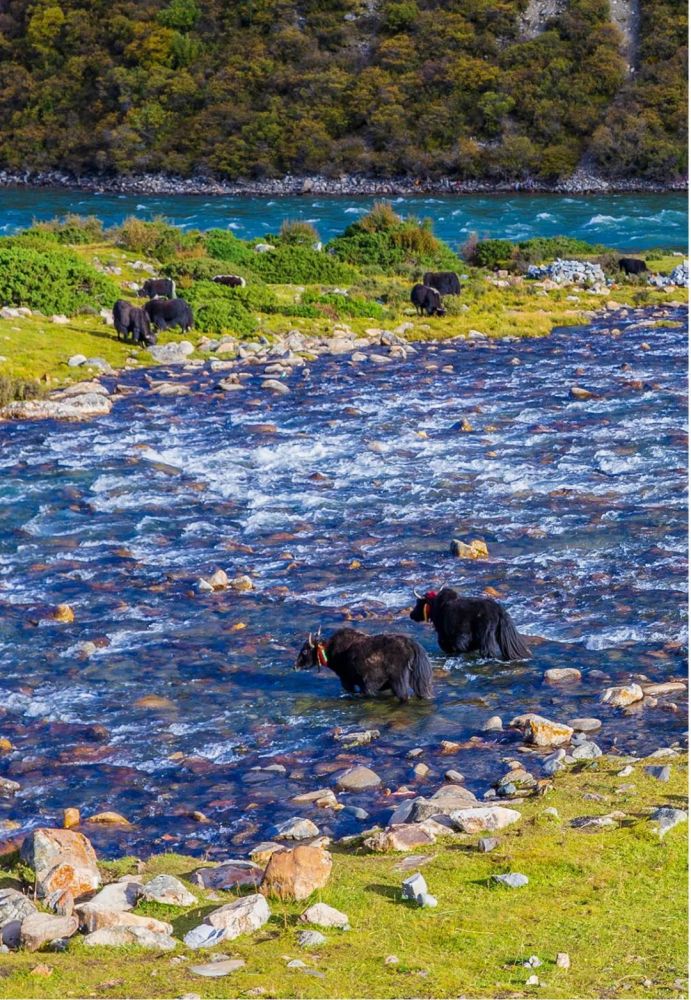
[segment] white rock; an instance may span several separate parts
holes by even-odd
[[[515,810],[500,806],[483,806],[479,807],[456,810],[449,815],[455,827],[465,833],[472,834],[488,831],[500,830],[520,820],[522,815]]]
[[[83,943],[87,946],[99,946],[122,947],[133,945],[149,949],[162,950],[173,950],[176,946],[176,942],[171,936],[151,931],[143,927],[132,926],[130,927],[119,927],[103,928],[83,937]]]
[[[205,922],[215,928],[223,930],[223,940],[231,940],[241,935],[254,932],[266,923],[270,917],[270,909],[264,896],[258,893],[238,899],[234,902],[218,908],[208,915]]]
[[[184,885],[180,880],[170,875],[162,874],[157,876],[143,886],[144,899],[166,905],[186,907],[197,904],[197,899]]]
[[[301,921],[324,927],[337,927],[345,930],[349,929],[349,920],[347,916],[333,907],[323,903],[318,903],[311,906],[301,914],[300,919]]]

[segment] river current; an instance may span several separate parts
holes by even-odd
[[[423,794],[438,786],[448,766],[460,770],[478,795],[506,769],[501,760],[519,745],[514,732],[481,734],[486,718],[535,711],[560,721],[595,715],[604,723],[596,738],[604,750],[642,753],[684,738],[685,705],[666,698],[628,715],[598,703],[603,687],[642,675],[654,681],[685,677],[686,535],[686,320],[681,309],[663,322],[652,313],[610,314],[589,326],[555,331],[548,339],[416,345],[415,356],[383,366],[324,357],[288,380],[292,393],[277,398],[259,389],[260,368],[241,394],[213,391],[219,377],[206,367],[168,372],[192,391],[179,397],[151,394],[145,372],[119,375],[117,381],[133,388],[106,417],[83,424],[21,423],[0,428],[0,732],[16,749],[0,756],[0,773],[22,785],[15,799],[0,797],[0,831],[58,822],[65,806],[122,812],[132,828],[89,830],[100,851],[148,853],[166,846],[199,855],[229,855],[270,834],[273,823],[297,813],[315,818],[323,832],[339,836],[387,819],[391,802],[384,794],[347,797],[370,816],[295,807],[291,795],[333,783],[333,772],[356,760],[373,766],[392,790],[404,784]],[[307,632],[320,624],[327,633],[348,620],[369,631],[398,630],[420,639],[434,660],[436,696],[433,704],[345,697],[332,672],[294,672],[294,658]],[[468,595],[494,588],[534,647],[533,660],[511,664],[444,658],[430,629],[408,620],[413,590],[447,581]],[[252,592],[197,594],[193,583],[218,567],[253,577]],[[470,563],[449,555],[450,539],[485,539],[491,558]],[[584,679],[566,688],[544,685],[543,671],[555,666],[578,666]],[[380,738],[354,751],[336,741],[339,729],[379,729]],[[73,605],[77,620],[70,626],[47,620],[47,610],[62,601]],[[419,745],[432,772],[416,779],[406,751]],[[449,758],[439,752],[441,739],[460,741],[464,748]],[[572,384],[587,387],[595,397],[581,401],[569,396]],[[208,825],[189,818],[195,809],[208,815]],[[464,417],[474,430],[457,430]],[[98,648],[85,657],[85,640]]]
[[[399,197],[392,200],[399,214],[434,218],[434,233],[456,249],[474,232],[482,238],[499,237],[516,241],[536,236],[566,235],[617,249],[639,251],[662,246],[683,251],[686,245],[688,226],[688,200],[684,192],[591,195],[515,194]],[[71,212],[97,216],[108,226],[120,223],[128,214],[147,219],[162,215],[177,225],[189,229],[229,228],[244,240],[278,232],[284,219],[308,219],[327,241],[369,211],[375,199],[362,197],[243,197],[171,195],[149,196],[102,194],[62,190],[0,189],[0,235],[8,235],[39,220],[45,220]]]

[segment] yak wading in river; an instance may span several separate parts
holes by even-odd
[[[367,696],[389,689],[402,701],[407,701],[411,692],[419,698],[430,700],[433,696],[431,664],[425,651],[419,643],[403,635],[389,633],[372,635],[350,628],[340,628],[327,640],[321,638],[321,629],[314,635],[310,633],[299,653],[295,663],[295,670],[327,667],[337,674],[344,689],[350,693],[361,692]]]
[[[497,602],[490,598],[463,598],[454,590],[445,585],[438,591],[430,590],[423,595],[415,591],[416,603],[410,615],[412,620],[418,622],[431,622],[437,634],[438,643],[443,652],[450,656],[476,652],[483,657],[499,660],[510,661],[530,658],[530,651],[515,627],[507,611]]]

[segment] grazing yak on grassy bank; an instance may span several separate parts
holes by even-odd
[[[423,285],[436,289],[442,296],[449,295],[461,295],[461,287],[460,280],[457,274],[453,272],[426,272],[423,277]]]
[[[212,282],[228,287],[246,287],[246,281],[242,276],[226,274],[228,275],[217,275],[212,278]]]
[[[623,271],[627,276],[632,275],[639,275],[645,273],[648,269],[645,261],[636,258],[622,257],[618,262],[619,269]]]
[[[321,639],[321,629],[314,636],[310,633],[299,653],[295,663],[295,670],[327,667],[337,674],[344,689],[350,693],[361,692],[367,696],[389,689],[402,701],[407,701],[411,692],[419,698],[430,700],[433,696],[431,664],[425,650],[415,641],[403,635],[388,633],[371,636],[353,628],[340,628],[327,640]]]
[[[152,324],[160,330],[178,327],[185,333],[193,327],[193,314],[190,306],[185,299],[154,299],[148,302],[144,308]]]
[[[150,299],[162,297],[163,298],[174,299],[176,294],[176,288],[174,280],[169,278],[162,278],[158,279],[149,279],[144,282],[138,293],[139,297],[145,297]]]
[[[412,620],[418,622],[431,622],[437,634],[438,643],[443,652],[450,656],[476,652],[483,657],[507,661],[531,658],[530,651],[517,631],[507,611],[497,602],[490,598],[462,598],[451,588],[444,586],[438,592],[431,590],[422,595],[415,591],[416,603],[410,615]]]
[[[135,343],[150,346],[156,343],[156,334],[151,328],[149,317],[144,308],[134,306],[126,300],[117,300],[113,308],[113,323],[119,340],[126,340],[130,339]]]
[[[442,316],[446,315],[446,311],[443,306],[440,293],[435,289],[422,284],[415,284],[411,292],[411,302],[415,307],[418,315],[437,316]]]

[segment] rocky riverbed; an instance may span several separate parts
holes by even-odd
[[[361,344],[346,330],[317,349],[296,340],[246,346],[219,340],[210,360],[190,361],[184,348],[161,369],[100,377],[109,412],[86,423],[25,422],[3,426],[2,464],[11,491],[3,495],[0,751],[0,821],[9,840],[60,821],[67,806],[87,817],[116,811],[126,823],[95,823],[89,836],[105,855],[175,846],[189,853],[225,858],[308,819],[312,836],[338,838],[379,826],[387,839],[392,808],[431,800],[445,781],[456,800],[486,804],[486,792],[506,803],[540,780],[550,754],[556,771],[566,756],[586,760],[602,752],[637,756],[683,739],[685,730],[685,531],[680,491],[684,478],[684,309],[636,310],[614,306],[585,326],[533,341],[404,342],[404,331],[372,334]],[[434,659],[436,695],[433,705],[344,698],[334,675],[292,672],[293,661],[307,631],[321,623],[326,632],[350,620],[370,631],[400,630],[420,638]],[[413,588],[445,581],[502,599],[533,648],[533,660],[508,665],[442,657],[431,635],[407,619]],[[501,764],[525,754],[526,726],[538,751],[528,778]],[[549,720],[561,743],[551,747],[537,717]],[[450,555],[451,538],[466,546],[476,559]],[[27,640],[34,656],[30,680],[22,666]],[[436,817],[435,807],[419,806],[421,823]]]
[[[607,193],[636,191],[645,192],[682,191],[687,189],[687,181],[676,177],[662,183],[639,179],[608,179],[586,171],[578,171],[571,176],[551,184],[535,179],[510,182],[460,180],[448,177],[437,178],[405,177],[382,179],[350,175],[335,178],[318,175],[304,177],[291,175],[254,181],[244,180],[231,181],[205,176],[185,178],[163,174],[116,176],[76,176],[60,171],[48,171],[39,173],[0,171],[0,187],[68,188],[74,190],[149,195],[237,195],[282,197],[296,195],[353,196],[361,195],[387,197],[426,193],[449,194],[508,192],[536,192],[578,194]]]

